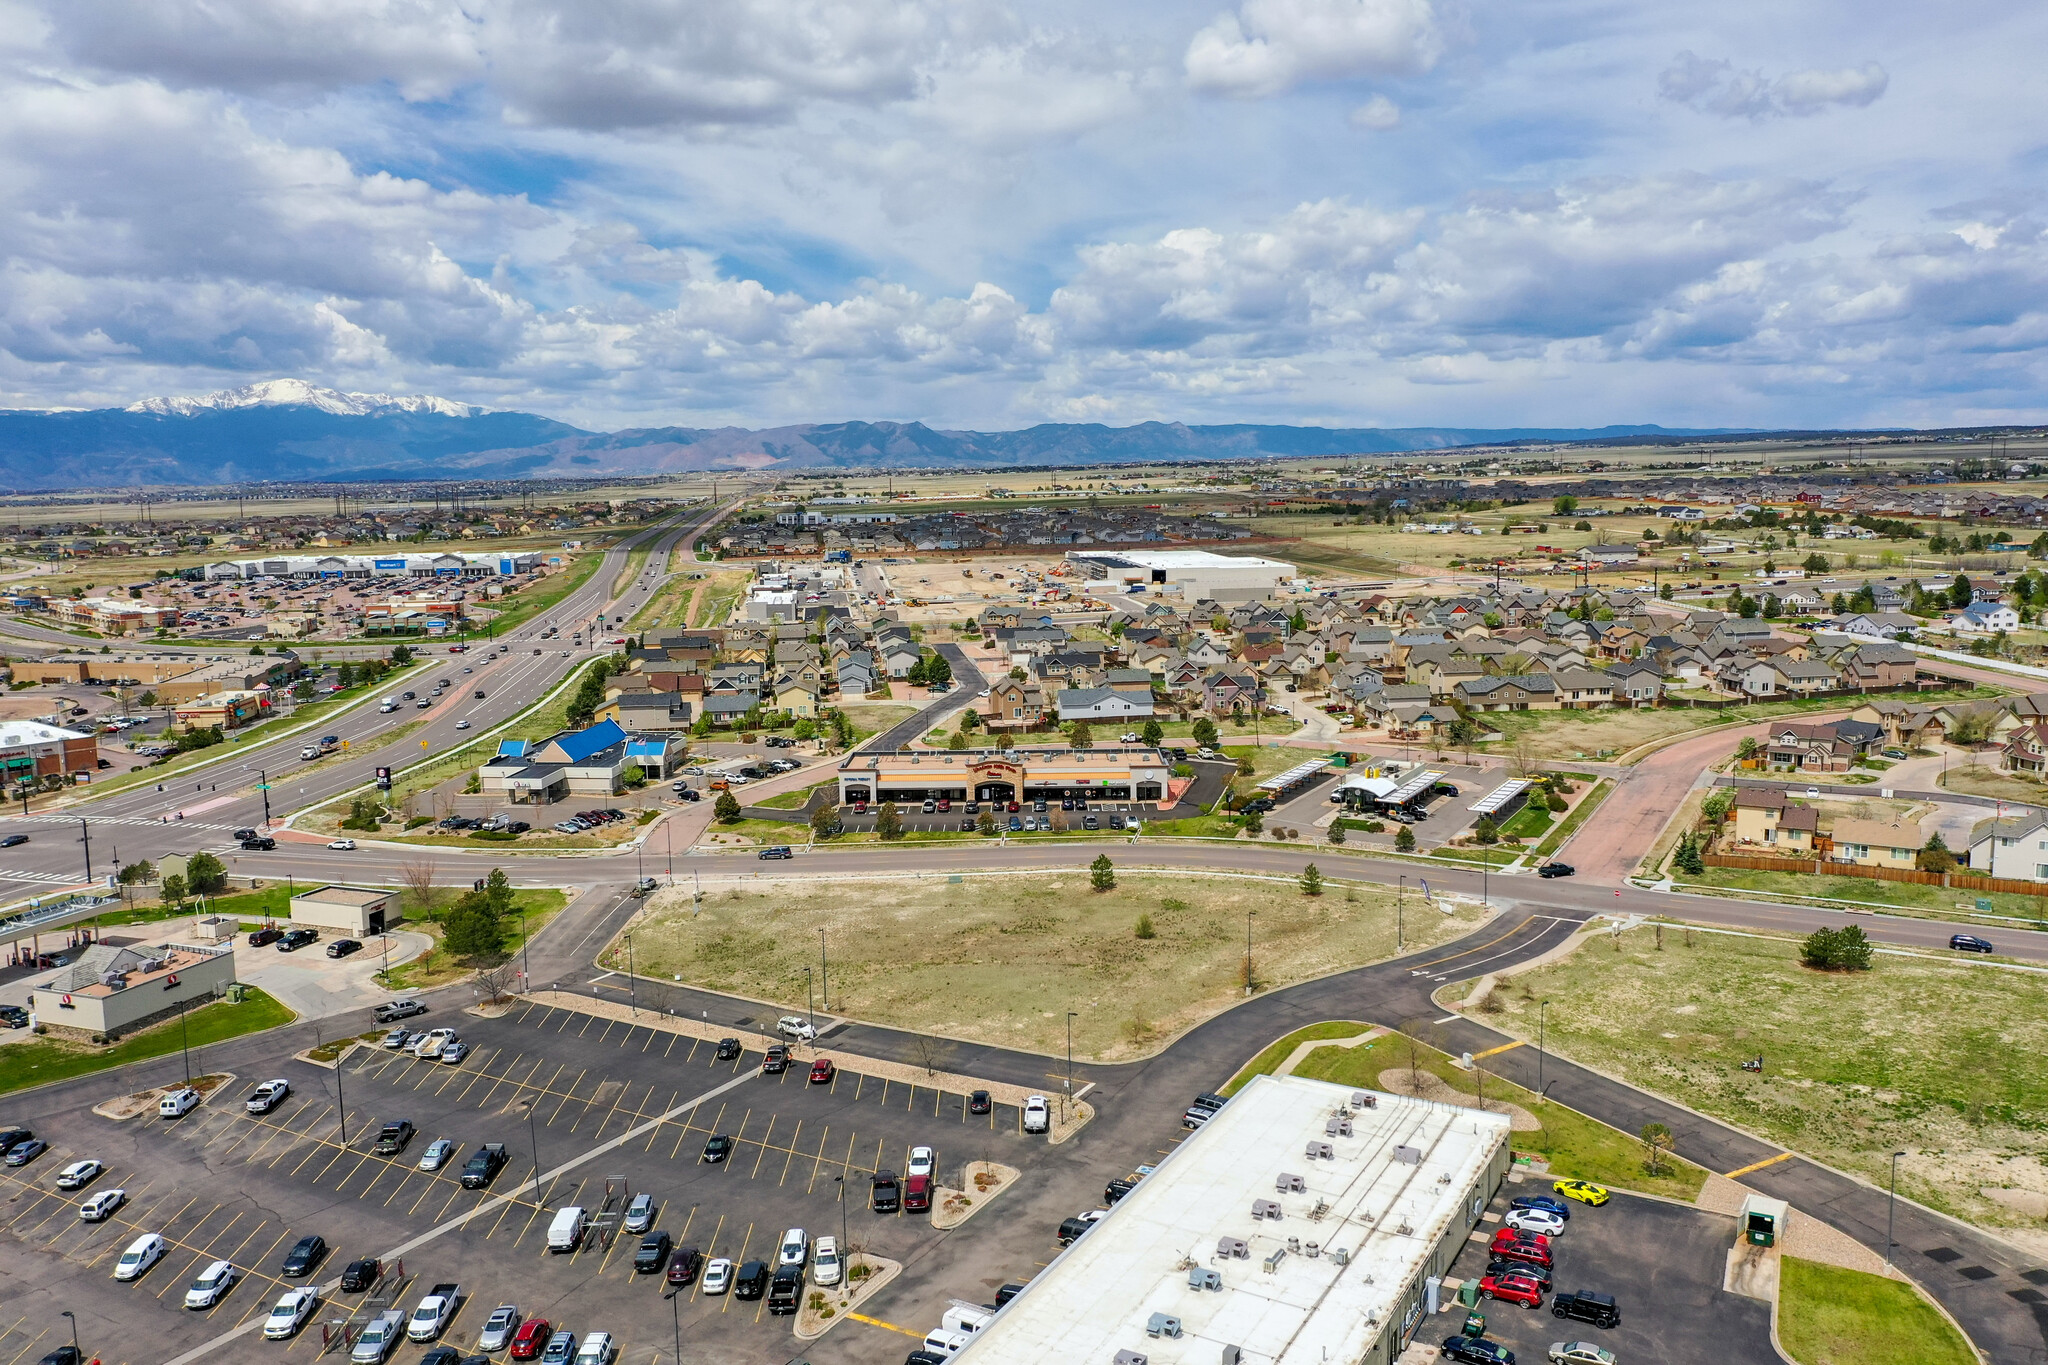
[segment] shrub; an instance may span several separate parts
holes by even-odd
[[[1416,840],[1412,829],[1404,824],[1396,835],[1395,844],[1396,851],[1411,852],[1416,848]]]
[[[1150,940],[1156,938],[1156,931],[1153,920],[1149,914],[1141,913],[1136,922],[1134,932],[1136,937],[1141,940]]]
[[[1851,925],[1840,929],[1821,928],[1810,935],[1802,942],[1801,956],[1803,964],[1815,970],[1848,972],[1871,970],[1873,946],[1860,926]]]

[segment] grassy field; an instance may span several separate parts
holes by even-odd
[[[1720,710],[1681,708],[1629,710],[1610,708],[1601,709],[1486,713],[1481,719],[1503,735],[1502,740],[1472,746],[1477,752],[1521,752],[1524,745],[1532,759],[1548,762],[1620,753],[1649,742],[1710,726],[1745,722],[1818,711],[1846,711],[1854,706],[1853,697],[1769,702]]]
[[[410,919],[404,924],[405,929],[430,934],[436,945],[414,960],[391,970],[388,985],[395,990],[420,990],[433,988],[460,979],[473,969],[472,963],[452,957],[440,947],[441,925],[427,921]],[[523,935],[520,917],[516,915],[505,919],[507,958],[516,956],[525,941],[541,931],[567,904],[566,893],[553,889],[523,889],[514,892],[513,903],[515,910],[524,911]]]
[[[1119,877],[1116,890],[1094,893],[1079,857],[1072,873],[867,882],[835,881],[715,890],[694,919],[688,891],[659,892],[632,926],[640,970],[793,1006],[805,1003],[805,967],[816,962],[819,928],[828,932],[833,1012],[919,1031],[1053,1054],[1065,1051],[1065,1011],[1074,1010],[1074,1053],[1104,1060],[1147,1054],[1182,1030],[1240,1000],[1246,912],[1256,912],[1253,958],[1258,985],[1267,990],[1393,954],[1395,897],[1376,888],[1331,886],[1322,897],[1306,898],[1292,882],[1135,873]],[[1462,934],[1479,921],[1476,910],[1407,917],[1408,948]],[[1139,917],[1149,916],[1155,937],[1138,938]]]
[[[1371,1025],[1354,1021],[1327,1021],[1298,1029],[1278,1039],[1253,1057],[1219,1092],[1227,1097],[1234,1095],[1255,1076],[1273,1074],[1303,1042],[1352,1038],[1369,1031]]]
[[[2018,774],[2002,772],[1986,764],[1955,763],[1938,778],[1939,785],[1948,790],[1963,794],[2035,805],[2048,804],[2048,784]]]
[[[1853,901],[1890,906],[1902,912],[1949,916],[1972,914],[1977,898],[1990,901],[1990,914],[2038,920],[2048,929],[2048,883],[2042,896],[1989,893],[1878,879],[1709,867],[1696,877],[1677,873],[1681,884],[1810,899]]]
[[[918,708],[909,704],[880,702],[856,702],[840,707],[853,727],[857,743],[894,726],[912,715]]]
[[[1605,778],[1596,780],[1591,789],[1578,796],[1575,803],[1559,822],[1555,824],[1534,851],[1534,856],[1546,858],[1553,853],[1592,816],[1614,789],[1610,782]]]
[[[689,603],[687,625],[694,627],[708,627],[722,625],[752,579],[751,571],[713,571],[699,584]]]
[[[0,1049],[0,1093],[83,1075],[191,1048],[195,1075],[204,1069],[200,1051],[204,1046],[289,1023],[297,1016],[280,1002],[251,986],[240,1003],[220,1001],[192,1009],[182,1020],[175,1018],[129,1037],[111,1047],[97,1048],[49,1039],[12,1044]]]
[[[773,796],[754,804],[769,808],[799,810],[808,804],[813,793],[820,787],[836,787],[836,778],[828,778],[799,789]]]
[[[1574,955],[1514,978],[1491,998],[1488,1024],[1533,1039],[1539,1000],[1548,999],[1546,1041],[1553,1050],[1882,1184],[1891,1151],[1907,1151],[1899,1167],[1901,1192],[1986,1227],[2037,1225],[2048,1201],[2048,1076],[2037,1063],[2048,1038],[2048,978],[1943,960],[1881,956],[1867,974],[1818,974],[1800,966],[1794,940],[1702,933],[1666,925],[1659,936],[1649,927],[1583,945]],[[1762,1054],[1763,1073],[1743,1072],[1740,1063]]]
[[[1778,1326],[1780,1340],[1787,1354],[1800,1365],[1974,1365],[1977,1357],[1960,1333],[1908,1283],[1788,1256],[1782,1258]]]
[[[1635,1137],[1491,1075],[1483,1078],[1457,1067],[1449,1056],[1403,1035],[1391,1035],[1354,1048],[1324,1047],[1311,1052],[1292,1073],[1348,1086],[1382,1089],[1382,1072],[1418,1068],[1433,1074],[1452,1088],[1479,1098],[1481,1086],[1488,1105],[1501,1101],[1525,1109],[1541,1123],[1540,1129],[1513,1133],[1514,1149],[1543,1155],[1555,1178],[1576,1178],[1687,1200],[1696,1198],[1706,1176],[1705,1170],[1667,1155],[1658,1173],[1652,1175],[1644,1164],[1642,1144]]]
[[[489,621],[492,635],[507,634],[559,602],[587,581],[604,559],[603,547],[585,550],[581,557],[559,572],[513,596],[510,603]]]

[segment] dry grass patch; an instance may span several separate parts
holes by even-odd
[[[658,892],[632,926],[641,971],[797,1008],[805,1005],[805,968],[818,965],[818,929],[827,930],[832,1012],[928,1033],[1053,1054],[1065,1052],[1066,1011],[1075,1010],[1075,1055],[1108,1061],[1150,1053],[1175,1034],[1243,998],[1242,980],[1247,912],[1253,912],[1253,961],[1259,989],[1273,989],[1394,954],[1395,895],[1331,883],[1321,897],[1305,897],[1293,882],[1150,873],[1119,874],[1115,890],[1094,892],[1084,867],[1068,873],[738,886],[708,892],[696,918],[688,891]],[[1412,897],[1404,934],[1409,950],[1464,933],[1481,921],[1479,908],[1461,907],[1449,915],[1417,908]],[[1140,916],[1148,917],[1152,937],[1140,938]]]
[[[2048,977],[1936,960],[1880,956],[1871,972],[1828,976],[1801,967],[1795,941],[1699,933],[1665,925],[1660,948],[1653,928],[1586,944],[1574,955],[1517,977],[1493,994],[1487,1023],[1533,1039],[1539,999],[1546,999],[1549,1048],[1882,1184],[1892,1150],[1908,1152],[1900,1164],[1900,1191],[1989,1228],[2022,1229],[2039,1223],[2022,1209],[2048,1205],[2048,1078],[2038,1061],[2048,1042]],[[1762,1054],[1761,1075],[1741,1070],[1741,1063]]]

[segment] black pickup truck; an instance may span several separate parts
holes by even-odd
[[[464,1188],[477,1189],[487,1187],[507,1160],[507,1150],[504,1144],[482,1144],[468,1160],[461,1175],[461,1183]]]

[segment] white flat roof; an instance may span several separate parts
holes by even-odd
[[[1227,568],[1265,568],[1292,572],[1294,565],[1255,556],[1228,556],[1200,550],[1151,551],[1129,550],[1071,551],[1069,558],[1087,558],[1121,562],[1133,567],[1166,569]]]
[[[1476,815],[1492,815],[1499,811],[1516,797],[1534,785],[1533,781],[1526,779],[1512,779],[1496,788],[1469,809]]]
[[[956,1357],[964,1365],[1111,1365],[1119,1349],[1142,1353],[1152,1365],[1215,1365],[1225,1345],[1238,1345],[1245,1365],[1328,1365],[1359,1360],[1407,1303],[1416,1281],[1452,1224],[1470,1222],[1467,1201],[1510,1138],[1506,1116],[1295,1077],[1257,1077],[1000,1311]],[[1182,1337],[1147,1337],[1146,1322],[1156,1312],[1179,1318]],[[1221,1273],[1221,1292],[1190,1289],[1188,1265]],[[1329,1136],[1325,1124],[1339,1110],[1351,1116],[1354,1137]],[[1253,1200],[1275,1200],[1283,1211],[1279,1221],[1251,1218]],[[1217,1257],[1223,1237],[1249,1242],[1248,1259]],[[1333,1158],[1309,1160],[1305,1153],[1310,1142],[1329,1142]],[[1304,1191],[1281,1191],[1282,1175],[1300,1176]],[[1370,1094],[1375,1107],[1353,1110],[1352,1095]]]

